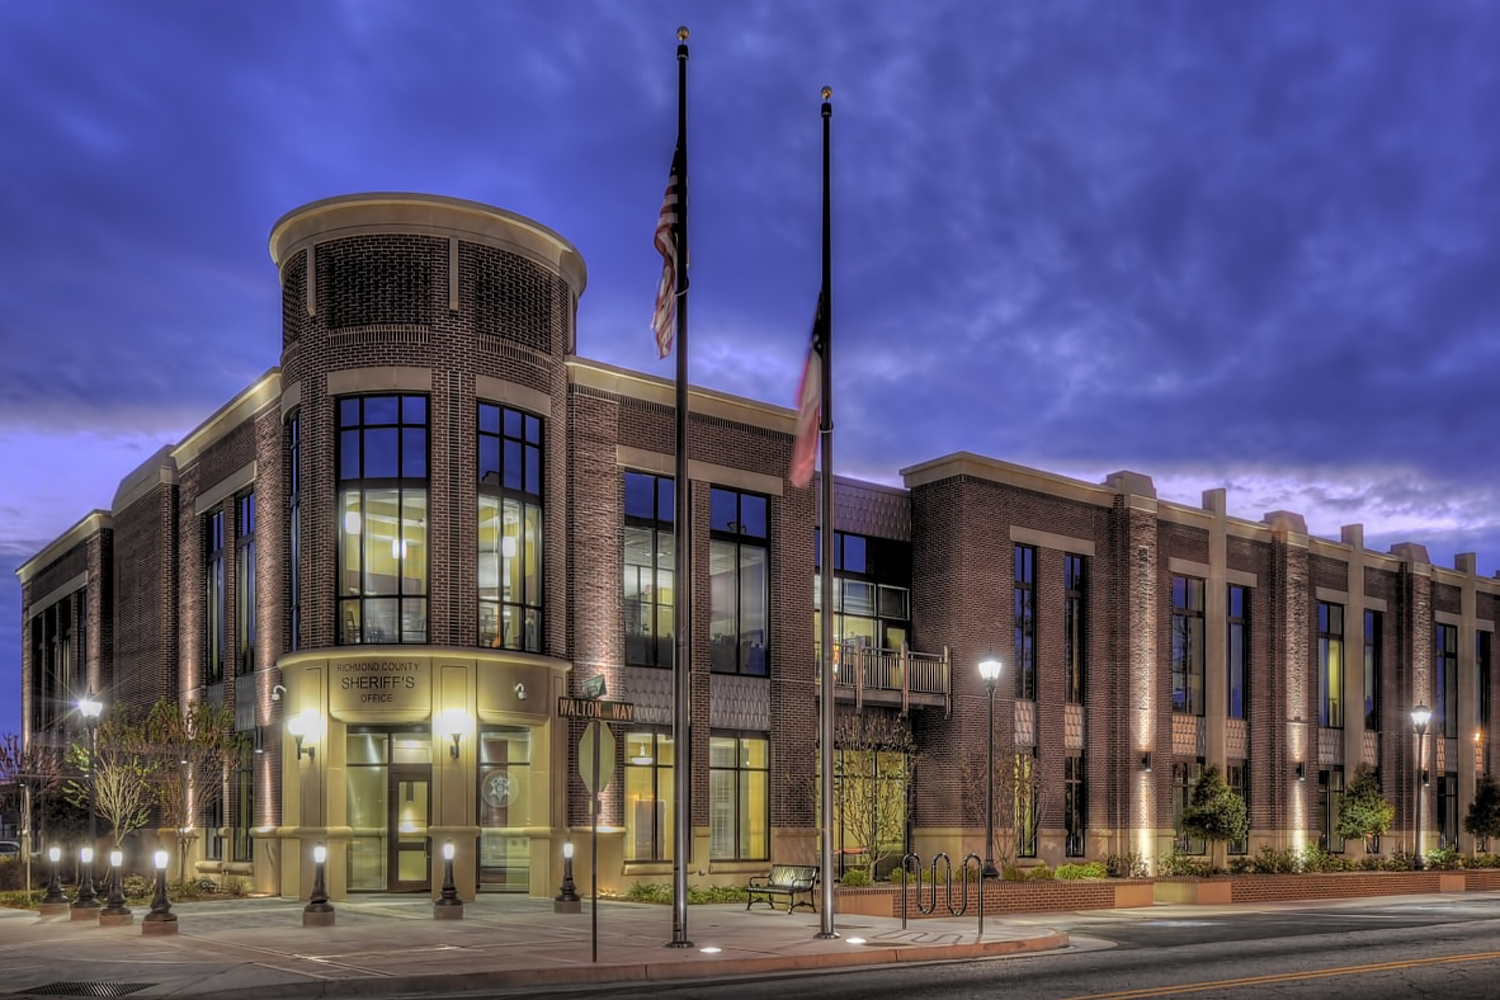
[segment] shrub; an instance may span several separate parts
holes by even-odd
[[[1414,857],[1398,849],[1382,861],[1381,870],[1388,871],[1410,871],[1415,869]]]
[[[863,868],[853,868],[846,870],[839,883],[846,887],[864,887],[870,885],[870,879],[867,870]]]
[[[637,882],[632,884],[627,888],[624,898],[630,901],[654,903],[673,903],[673,891],[670,884],[662,883],[649,883]]]
[[[1054,873],[1044,860],[1041,864],[1027,871],[1025,876],[1027,881],[1049,881],[1054,879]]]
[[[1298,871],[1310,873],[1322,873],[1354,870],[1355,866],[1353,861],[1340,855],[1333,854],[1315,846],[1307,846],[1298,860]]]
[[[29,892],[14,890],[0,892],[0,906],[19,909],[29,909],[39,906],[43,893],[37,889]]]
[[[1026,880],[1027,876],[1024,870],[1012,862],[1007,862],[1002,866],[1001,873],[1002,879],[1006,881],[1022,882]]]
[[[1428,850],[1426,857],[1426,867],[1430,869],[1443,870],[1454,870],[1462,868],[1464,859],[1454,847],[1441,847]]]
[[[1109,876],[1109,872],[1105,863],[1101,861],[1082,863],[1071,863],[1060,865],[1054,872],[1054,878],[1061,880],[1094,879],[1101,879]]]
[[[1496,868],[1500,868],[1500,854],[1492,853],[1481,853],[1472,857],[1467,863],[1466,867],[1487,869]]]
[[[1108,854],[1103,862],[1106,868],[1108,876],[1114,878],[1144,878],[1148,876],[1149,870],[1145,860],[1138,852],[1132,850],[1119,854]]]
[[[688,904],[703,904],[745,902],[747,898],[747,891],[742,886],[730,886],[711,885],[707,886],[689,886],[687,897]]]
[[[1162,875],[1170,877],[1179,876],[1208,877],[1213,874],[1213,868],[1208,859],[1169,852],[1160,856],[1159,869]]]
[[[1232,857],[1229,861],[1228,870],[1233,875],[1253,874],[1257,872],[1256,862],[1253,857],[1246,855]]]
[[[1298,859],[1290,849],[1280,849],[1264,844],[1252,861],[1252,871],[1257,874],[1290,874],[1298,871]]]
[[[232,875],[225,877],[221,890],[226,894],[234,898],[242,898],[248,895],[249,887],[248,880],[241,876]]]
[[[135,874],[122,877],[122,890],[128,901],[134,905],[148,900],[154,896],[155,886],[154,879]]]

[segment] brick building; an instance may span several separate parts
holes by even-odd
[[[76,699],[90,688],[111,704],[211,699],[231,706],[252,750],[229,773],[224,804],[203,818],[199,871],[250,875],[261,889],[306,896],[313,844],[328,844],[330,891],[431,890],[441,879],[441,842],[454,840],[461,887],[554,894],[565,839],[588,848],[589,801],[576,765],[583,722],[558,717],[559,703],[602,675],[611,699],[632,702],[635,721],[615,724],[615,778],[604,793],[599,873],[606,888],[667,878],[672,847],[673,413],[672,383],[577,357],[574,317],[587,277],[577,250],[540,224],[488,206],[427,195],[354,195],[305,205],[276,222],[269,247],[284,290],[281,361],[176,445],[164,448],[122,482],[109,511],[93,511],[22,567],[24,737],[54,744],[77,738]],[[984,852],[984,738],[994,706],[1001,857],[1047,859],[1203,849],[1176,830],[1187,790],[1204,764],[1219,764],[1251,804],[1251,835],[1231,851],[1315,843],[1356,853],[1330,827],[1345,782],[1362,760],[1376,766],[1398,819],[1383,848],[1410,846],[1418,791],[1425,797],[1426,845],[1468,841],[1458,827],[1494,737],[1491,652],[1500,581],[1477,578],[1472,555],[1441,569],[1415,543],[1373,553],[1355,524],[1337,542],[1310,537],[1299,515],[1273,511],[1260,523],[1227,517],[1224,490],[1206,492],[1201,510],[1159,500],[1148,477],[1123,471],[1095,485],[960,453],[903,470],[905,489],[836,479],[838,702],[900,737],[883,748],[840,747],[886,763],[887,796],[910,804],[903,829],[882,836],[892,850]],[[816,492],[786,483],[793,412],[697,388],[690,400],[692,593],[691,868],[721,883],[816,853]],[[1420,772],[1408,710],[1419,701],[1435,709]],[[992,697],[974,666],[990,650],[1006,664]],[[839,814],[838,849],[858,856],[860,823]]]

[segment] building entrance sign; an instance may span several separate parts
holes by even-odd
[[[431,703],[430,667],[425,660],[397,658],[367,658],[335,662],[331,665],[330,710],[336,715],[346,712],[395,710],[428,714]]]

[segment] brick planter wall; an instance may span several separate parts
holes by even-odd
[[[990,883],[985,888],[985,911],[988,916],[1025,912],[1048,912],[1114,908],[1152,905],[1150,880],[1109,879]],[[901,917],[901,891],[899,886],[879,886],[864,888],[837,888],[834,902],[838,912],[877,916]],[[907,893],[907,915],[909,919],[951,916],[942,887],[938,889],[937,904],[932,913],[924,914],[918,908],[916,886],[910,886]],[[977,916],[977,897],[971,888],[967,916]],[[954,905],[961,905],[960,886],[954,885]],[[923,904],[932,900],[924,887]]]

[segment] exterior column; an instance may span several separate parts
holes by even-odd
[[[1309,541],[1303,516],[1279,510],[1265,515],[1264,520],[1271,525],[1273,538],[1273,620],[1270,634],[1275,647],[1271,660],[1272,711],[1280,715],[1279,724],[1273,728],[1270,752],[1251,780],[1268,789],[1273,805],[1273,828],[1279,831],[1284,845],[1299,850],[1306,845],[1311,816],[1307,781],[1296,781],[1292,776],[1298,761],[1316,775],[1317,761],[1317,720],[1308,718],[1313,698],[1309,684],[1309,669],[1312,657],[1311,638],[1311,599],[1309,573]]]
[[[1457,765],[1454,769],[1452,759],[1446,762],[1458,775],[1458,822],[1457,833],[1462,851],[1476,853],[1476,838],[1463,831],[1463,819],[1474,796],[1477,778],[1474,735],[1478,732],[1478,710],[1476,553],[1460,553],[1455,556],[1455,570],[1463,576],[1460,586],[1460,620],[1458,641],[1457,726],[1456,738],[1450,746],[1456,751]]]
[[[1345,707],[1342,754],[1346,790],[1359,764],[1365,760],[1364,751],[1365,732],[1364,619],[1366,610],[1364,581],[1365,559],[1362,524],[1354,524],[1341,527],[1341,541],[1352,549],[1347,564],[1346,600],[1344,619],[1344,665],[1342,694]],[[1363,841],[1355,845],[1363,852]]]
[[[1227,775],[1227,738],[1228,681],[1227,674],[1228,632],[1227,625],[1228,601],[1226,489],[1218,488],[1202,492],[1202,507],[1213,515],[1209,532],[1209,567],[1205,587],[1205,701],[1204,732],[1205,764],[1218,766]]]
[[[1396,787],[1402,791],[1388,797],[1405,805],[1404,810],[1398,805],[1397,822],[1407,834],[1404,838],[1406,850],[1416,851],[1417,795],[1423,796],[1422,825],[1431,829],[1434,813],[1433,784],[1422,787],[1418,779],[1418,741],[1411,722],[1410,711],[1416,704],[1435,706],[1432,678],[1433,635],[1432,568],[1425,546],[1405,541],[1392,546],[1391,553],[1402,560],[1402,598],[1397,630],[1396,695],[1401,701],[1396,717],[1399,732]],[[1426,737],[1425,766],[1431,771],[1435,758],[1436,730],[1441,723],[1434,718]],[[1434,846],[1428,837],[1426,846]]]

